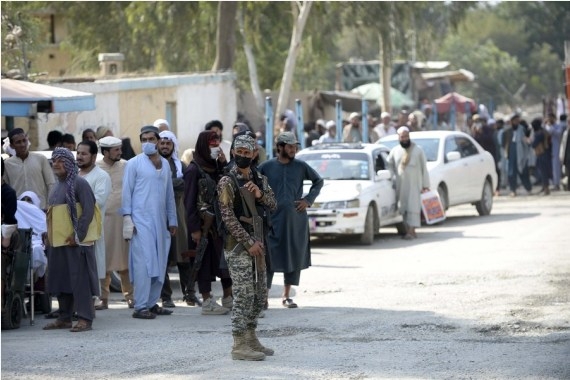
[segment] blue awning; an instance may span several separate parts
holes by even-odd
[[[57,113],[95,110],[95,96],[89,93],[24,81],[9,79],[1,79],[1,116],[24,117],[32,116],[38,113]]]

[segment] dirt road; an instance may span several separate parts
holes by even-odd
[[[491,216],[478,217],[474,207],[464,206],[451,209],[444,225],[420,228],[418,240],[410,241],[401,240],[392,229],[385,229],[372,247],[360,246],[348,239],[313,241],[312,268],[303,271],[294,299],[301,306],[297,309],[285,309],[280,304],[282,276],[276,274],[266,317],[260,320],[259,333],[262,342],[277,352],[262,362],[232,361],[229,353],[232,345],[230,316],[201,316],[198,308],[185,306],[179,299],[173,315],[149,321],[134,319],[119,295],[112,301],[110,310],[98,312],[93,331],[84,333],[40,330],[48,321],[38,314],[35,327],[24,320],[21,329],[2,332],[2,378],[11,379],[383,379],[570,379],[570,193],[554,193],[548,197],[497,198]],[[218,281],[213,289],[221,295]]]

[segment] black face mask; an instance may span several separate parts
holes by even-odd
[[[250,166],[252,161],[252,158],[236,155],[235,155],[234,159],[236,166],[242,169],[244,169]]]
[[[400,143],[401,147],[405,148],[405,149],[410,147],[411,143],[411,141],[409,140],[407,141],[400,141]]]

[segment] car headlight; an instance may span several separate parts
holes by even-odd
[[[353,199],[355,200],[343,201],[339,201],[327,202],[323,204],[323,209],[339,209],[356,208],[360,207],[360,203],[358,199]]]

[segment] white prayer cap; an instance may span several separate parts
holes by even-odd
[[[359,113],[355,112],[354,112],[350,114],[349,119],[350,120],[352,120],[354,118],[360,118],[360,117]]]
[[[162,125],[165,125],[169,131],[170,127],[170,126],[167,120],[163,119],[158,119],[154,121],[153,125],[158,128]]]
[[[104,137],[99,140],[99,145],[100,147],[109,148],[118,147],[122,146],[122,140],[116,137],[112,136],[106,136],[108,137]]]
[[[398,128],[397,133],[399,135],[400,135],[405,132],[408,132],[409,134],[409,128],[405,126],[402,126]]]
[[[334,120],[330,120],[326,123],[325,127],[327,130],[331,128],[331,127],[335,127],[336,125],[335,121]]]
[[[389,118],[391,117],[390,113],[386,112],[382,112],[381,115],[381,119],[383,119],[387,117]]]

